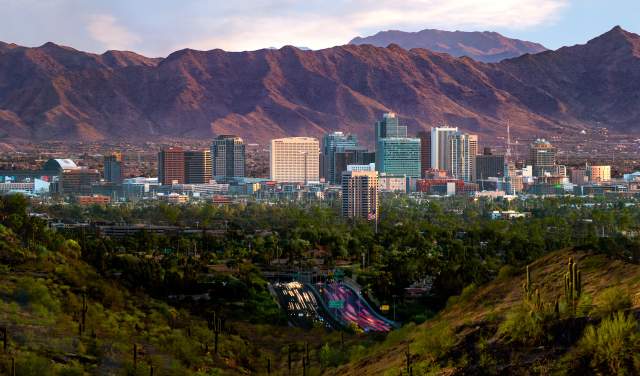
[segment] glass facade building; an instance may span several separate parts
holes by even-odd
[[[421,146],[420,139],[416,138],[384,138],[378,141],[376,156],[376,169],[381,173],[392,175],[404,175],[408,177],[413,177],[417,178],[421,177]]]
[[[335,132],[324,135],[322,142],[322,158],[323,162],[322,177],[331,184],[338,184],[341,179],[341,173],[344,171],[341,166],[336,166],[336,153],[342,153],[348,150],[354,149],[358,147],[358,142],[355,135],[345,134],[342,132]]]
[[[244,177],[245,175],[245,145],[243,139],[237,136],[231,135],[219,135],[212,143],[210,152],[211,158],[211,163],[212,175],[215,180],[222,182]]]
[[[529,155],[529,163],[533,168],[533,175],[537,177],[548,175],[554,175],[556,172],[556,161],[557,149],[549,142],[543,139],[536,139],[531,145]]]
[[[400,124],[398,116],[394,113],[386,113],[381,120],[375,123],[376,143],[376,169],[379,173],[383,173],[391,175],[402,175],[419,178],[421,175],[421,143],[419,138],[407,138],[407,127]]]

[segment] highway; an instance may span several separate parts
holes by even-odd
[[[291,324],[301,327],[310,327],[317,323],[330,328],[329,323],[324,319],[317,301],[314,295],[306,285],[296,281],[285,283],[274,283],[273,287],[283,308],[287,311]]]
[[[392,328],[391,324],[380,318],[363,302],[362,297],[357,294],[351,289],[340,283],[330,283],[323,286],[321,290],[322,297],[327,303],[331,301],[344,301],[344,305],[342,309],[333,309],[333,313],[344,322],[354,323],[367,332],[389,332]]]

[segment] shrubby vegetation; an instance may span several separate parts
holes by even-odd
[[[20,325],[50,326],[55,333],[68,333],[50,342],[65,355],[78,354],[42,372],[71,375],[113,363],[132,375],[131,337],[152,350],[135,372],[148,372],[149,363],[171,374],[188,374],[200,369],[215,375],[219,367],[249,372],[259,365],[263,370],[267,357],[282,368],[292,338],[278,338],[273,329],[257,330],[267,324],[285,332],[287,319],[271,297],[260,269],[272,268],[271,260],[280,259],[285,268],[304,269],[311,266],[310,258],[319,257],[326,266],[347,265],[347,273],[363,285],[365,293],[383,303],[395,302],[398,319],[407,323],[404,328],[389,334],[384,341],[352,330],[345,348],[336,337],[314,328],[316,366],[325,370],[358,360],[375,351],[383,351],[412,338],[409,349],[416,357],[415,371],[434,372],[447,367],[469,367],[475,362],[497,371],[500,355],[494,347],[502,343],[517,347],[542,346],[556,343],[560,320],[594,320],[572,362],[591,356],[600,360],[588,366],[598,370],[634,369],[636,358],[612,359],[610,355],[595,354],[593,343],[622,343],[625,349],[639,349],[631,328],[620,321],[618,312],[632,307],[628,293],[615,289],[582,294],[573,304],[561,299],[555,309],[553,299],[539,305],[531,291],[526,301],[519,301],[504,314],[487,314],[477,329],[462,318],[455,325],[438,314],[446,305],[449,310],[474,302],[482,287],[492,280],[511,282],[534,260],[562,248],[604,254],[607,258],[637,263],[640,259],[640,209],[617,202],[596,202],[586,207],[582,199],[549,199],[511,202],[473,201],[458,198],[439,201],[410,202],[407,198],[385,198],[377,228],[370,223],[342,221],[334,204],[272,205],[253,203],[232,206],[148,204],[82,208],[74,205],[33,207],[29,210],[72,222],[152,223],[159,225],[187,226],[203,231],[159,236],[144,232],[124,238],[106,238],[88,229],[50,231],[43,219],[27,215],[28,202],[20,195],[0,198],[0,276],[5,284],[0,287],[0,319]],[[30,345],[36,333],[11,340],[19,364],[29,363],[37,374],[43,359],[51,358],[43,344]],[[212,356],[212,334],[206,321],[214,311],[230,323],[219,356]],[[533,217],[511,221],[488,219],[490,210],[508,208],[530,211]],[[429,296],[418,299],[403,299],[405,288],[418,281],[433,282]],[[480,331],[469,348],[459,343],[457,327]],[[83,296],[88,300],[85,333],[75,337],[83,308]],[[252,326],[243,335],[233,326],[241,323]],[[252,346],[250,335],[261,339]],[[612,325],[628,329],[611,330]],[[360,265],[364,253],[365,266]]]
[[[610,317],[604,318],[599,325],[587,327],[581,340],[578,345],[577,352],[581,358],[588,362],[595,370],[604,374],[613,374],[617,375],[634,374],[640,369],[640,355],[637,351],[640,347],[640,334],[637,319],[623,312],[619,311]]]

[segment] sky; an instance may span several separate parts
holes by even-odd
[[[100,53],[111,49],[135,51],[147,56],[161,57],[183,48],[206,50],[220,48],[231,52],[289,45],[317,49],[346,44],[354,37],[371,35],[382,30],[418,31],[427,28],[470,31],[497,31],[507,36],[541,43],[550,49],[584,43],[618,25],[629,31],[640,33],[640,0],[159,0],[0,0],[3,20],[0,24],[0,41],[27,46],[39,46],[49,41],[86,51]]]

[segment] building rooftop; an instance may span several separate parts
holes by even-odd
[[[79,168],[72,159],[49,159],[43,167],[43,170],[54,170],[63,171],[79,169]]]

